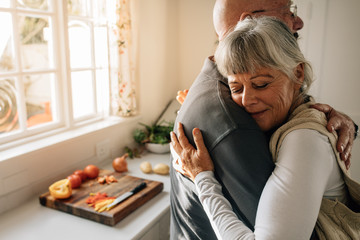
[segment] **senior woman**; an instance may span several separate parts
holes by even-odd
[[[199,198],[219,239],[309,239],[312,235],[315,224],[318,237],[344,239],[349,236],[338,222],[344,219],[332,218],[336,211],[333,204],[351,212],[356,220],[350,234],[353,239],[359,238],[359,223],[360,215],[351,211],[345,205],[360,206],[360,195],[354,197],[354,193],[360,193],[359,186],[348,177],[347,171],[336,150],[336,136],[326,130],[326,119],[323,113],[309,107],[313,102],[307,93],[312,81],[311,67],[301,52],[296,40],[283,22],[270,17],[263,17],[254,19],[247,19],[238,23],[236,27],[219,45],[215,54],[216,63],[221,74],[228,78],[232,99],[252,116],[262,130],[270,136],[270,149],[276,166],[262,193],[258,207],[254,233],[236,217],[229,203],[222,194],[220,185],[214,177],[214,168],[208,152],[204,144],[200,130],[196,128],[192,131],[197,150],[189,144],[180,123],[178,127],[178,138],[171,132],[173,154],[178,156],[173,164],[174,168],[195,182]]]

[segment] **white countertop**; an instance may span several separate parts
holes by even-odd
[[[163,176],[155,174],[145,174],[140,171],[139,166],[142,161],[149,161],[153,167],[158,163],[165,163],[169,165],[169,154],[152,154],[146,153],[141,158],[127,159],[128,165],[129,175],[162,182],[164,183],[164,187],[163,191],[114,226],[112,227],[56,210],[41,206],[39,202],[38,196],[36,196],[17,208],[0,215],[0,239],[8,240],[41,239],[61,240],[68,239],[107,239],[111,240],[118,239],[138,239],[152,227],[154,222],[159,221],[159,219],[169,211],[170,201],[169,197],[170,187],[170,181],[169,176]],[[113,170],[111,164],[104,166],[105,169]]]

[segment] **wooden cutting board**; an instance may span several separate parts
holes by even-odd
[[[62,200],[53,198],[48,192],[41,195],[39,198],[41,205],[68,213],[91,220],[111,226],[113,226],[152,198],[163,190],[163,183],[127,175],[128,174],[113,172],[106,170],[100,170],[99,176],[112,175],[116,178],[118,182],[107,184],[99,184],[96,179],[83,182],[80,188],[74,189],[70,198]],[[126,192],[131,190],[142,182],[146,182],[147,187],[120,203],[115,207],[108,211],[105,211],[100,213],[95,211],[93,207],[88,206],[86,200],[90,195],[90,193],[105,192],[110,197],[117,197]]]

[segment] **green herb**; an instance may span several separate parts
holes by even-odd
[[[133,134],[134,140],[138,143],[142,145],[146,143],[166,144],[170,142],[170,133],[173,129],[174,125],[174,122],[166,121],[162,121],[159,123],[160,120],[163,116],[174,100],[173,99],[169,101],[169,102],[156,120],[154,124],[150,125],[147,125],[143,123],[138,123],[144,127],[143,129],[136,129]]]
[[[174,123],[172,122],[165,122],[163,123],[151,125],[147,125],[142,123],[139,124],[145,127],[143,128],[145,129],[136,129],[134,132],[133,136],[135,141],[140,144],[150,143],[165,144],[170,142],[170,133],[173,129]]]
[[[126,146],[125,148],[125,152],[128,154],[129,158],[133,159],[134,158],[140,158],[141,156],[142,150],[137,148],[134,148],[132,149]]]

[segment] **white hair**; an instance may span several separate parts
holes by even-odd
[[[254,73],[257,68],[270,68],[278,70],[284,73],[292,80],[296,82],[295,69],[300,64],[304,64],[304,80],[302,84],[301,91],[302,96],[306,95],[312,83],[312,69],[310,64],[303,55],[299,47],[296,39],[285,23],[273,17],[265,16],[255,18],[247,18],[237,24],[233,31],[228,34],[219,44],[215,53],[215,59],[219,72],[225,77],[239,73]]]

